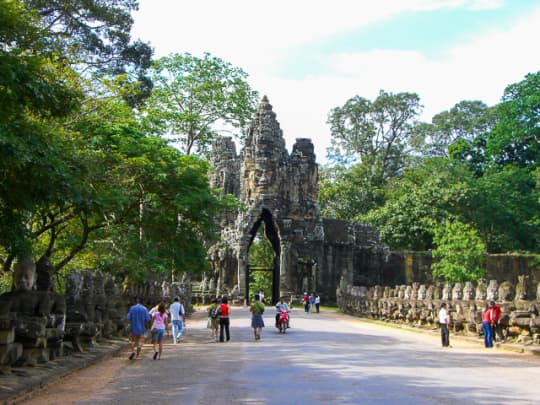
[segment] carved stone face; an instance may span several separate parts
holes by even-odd
[[[476,294],[475,299],[478,301],[485,301],[487,297],[487,290],[486,281],[482,279],[478,281],[478,284],[476,290]]]
[[[426,297],[426,286],[421,284],[418,290],[418,297],[417,295],[418,300],[424,300]]]
[[[463,299],[468,301],[469,300],[473,300],[475,295],[475,293],[473,285],[469,280],[467,283],[466,281],[465,287],[463,291]]]
[[[499,287],[499,288],[498,294],[499,300],[505,302],[512,301],[514,297],[514,288],[512,284],[508,281],[503,281]]]
[[[36,277],[36,269],[34,264],[30,258],[24,258],[15,265],[13,279],[15,290],[20,291],[30,291],[33,289]]]
[[[462,287],[461,283],[456,283],[452,291],[452,299],[455,300],[460,300],[463,298]]]

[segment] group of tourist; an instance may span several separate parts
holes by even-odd
[[[309,294],[305,291],[303,297],[304,309],[306,313],[314,312],[319,313],[320,309],[320,296],[317,294],[313,292]]]
[[[482,325],[484,340],[484,344],[486,348],[493,348],[493,342],[498,335],[500,341],[504,343],[504,338],[500,322],[501,314],[501,307],[493,301],[491,301],[487,304],[487,308],[483,311],[482,320]],[[447,304],[443,302],[439,311],[439,321],[441,332],[442,347],[451,347],[449,339],[449,328],[450,318],[447,309]]]
[[[211,331],[211,339],[215,342],[225,342],[230,340],[230,315],[231,309],[228,303],[228,298],[225,296],[219,299],[213,298],[210,305],[207,309],[208,317],[208,322],[207,326]],[[219,330],[219,340],[218,337],[218,328]]]
[[[504,343],[504,338],[501,325],[500,326],[501,310],[500,305],[496,304],[494,301],[490,301],[486,309],[483,314],[482,321],[483,330],[484,338],[484,344],[486,348],[493,348],[493,342],[498,336],[500,341]]]
[[[130,308],[126,316],[126,321],[130,336],[130,345],[131,351],[129,355],[130,360],[140,356],[147,331],[149,329],[154,352],[153,359],[161,359],[163,348],[163,341],[170,328],[174,345],[182,336],[185,324],[185,310],[177,296],[167,310],[165,303],[161,303],[149,311],[144,305],[138,303]],[[230,342],[230,317],[231,309],[228,303],[228,298],[225,296],[220,298],[214,298],[206,310],[208,317],[207,327],[210,331],[211,342]],[[261,298],[262,293],[254,295],[254,301],[250,304],[251,320],[251,325],[256,342],[261,339],[261,334],[264,323],[263,314],[265,310],[265,306]],[[320,297],[314,293],[310,295],[304,293],[304,305],[307,313],[320,311]],[[280,316],[284,310],[288,315],[289,309],[288,305],[282,297],[275,307],[276,311],[276,327]],[[287,328],[290,327],[287,317]]]
[[[165,303],[161,303],[149,311],[144,305],[138,303],[130,308],[126,316],[126,322],[130,337],[130,345],[131,351],[129,357],[130,360],[139,357],[143,346],[147,330],[149,330],[154,352],[153,359],[160,359],[163,351],[163,343],[165,336],[169,331],[169,327],[171,324],[173,344],[177,344],[177,342],[182,336],[185,323],[185,309],[176,296],[167,311]]]

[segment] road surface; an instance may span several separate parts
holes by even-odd
[[[269,306],[266,310],[264,328],[261,341],[254,341],[250,326],[250,314],[245,308],[233,307],[231,321],[231,341],[226,343],[210,343],[204,313],[198,313],[188,322],[185,340],[177,345],[167,343],[161,360],[152,360],[152,348],[147,346],[141,359],[129,361],[126,353],[74,374],[50,386],[25,404],[165,404],[200,405],[311,404],[502,404],[507,403],[540,404],[540,361],[537,357],[484,348],[478,343],[450,338],[453,348],[442,348],[438,333],[421,333],[375,324],[344,315],[327,312],[306,315],[302,309],[294,309],[291,316],[291,329],[283,336],[273,327],[274,312]]]

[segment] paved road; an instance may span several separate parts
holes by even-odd
[[[78,404],[248,404],[401,404],[501,404],[515,402],[522,404],[540,404],[540,361],[535,357],[482,348],[479,344],[455,339],[450,349],[441,349],[438,335],[413,332],[372,324],[348,316],[332,313],[306,314],[300,309],[292,312],[291,330],[285,335],[280,335],[273,327],[273,311],[268,307],[261,341],[254,342],[249,325],[249,314],[246,309],[233,308],[231,342],[210,344],[202,313],[188,324],[188,335],[184,342],[175,346],[168,344],[161,360],[153,361],[150,347],[141,359],[130,362],[125,352],[122,359],[110,360],[122,363],[116,374],[98,391],[85,394],[85,398],[74,402]],[[33,403],[41,403],[38,396]]]

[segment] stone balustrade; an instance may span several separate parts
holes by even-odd
[[[496,280],[481,280],[475,284],[468,282],[464,283],[427,285],[418,283],[407,285],[365,287],[348,285],[343,282],[337,290],[338,306],[342,312],[358,316],[390,322],[407,324],[412,326],[430,328],[438,327],[438,312],[443,301],[447,303],[451,319],[450,327],[457,333],[478,335],[482,333],[482,314],[490,300],[496,301],[501,307],[502,315],[500,323],[506,338],[518,342],[540,344],[540,318],[539,314],[540,298],[540,284],[526,276],[520,275],[515,285],[507,281],[500,283]]]
[[[99,344],[102,340],[125,336],[125,324],[124,319],[128,308],[139,300],[150,309],[161,302],[170,303],[177,295],[185,305],[186,311],[191,312],[191,285],[180,283],[172,283],[157,276],[142,283],[128,283],[121,285],[115,282],[111,276],[95,271],[71,271],[65,278],[66,294],[59,294],[52,291],[35,290],[35,266],[29,262],[24,262],[25,268],[15,272],[21,280],[12,291],[0,295],[0,369],[16,365],[34,365],[52,360],[57,356],[68,355],[74,352],[81,352]]]

